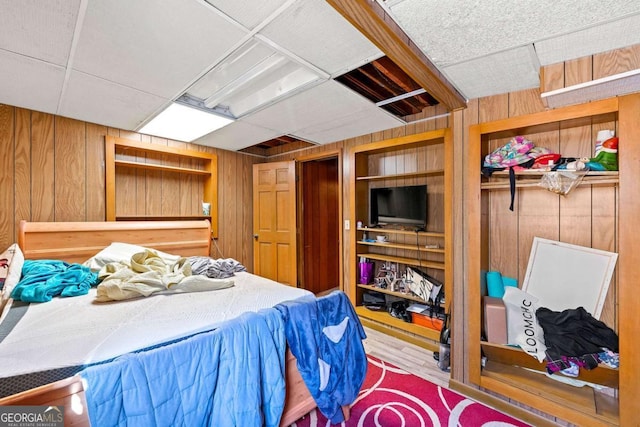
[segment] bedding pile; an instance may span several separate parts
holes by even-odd
[[[187,258],[192,268],[193,274],[201,274],[211,278],[225,279],[226,278],[233,277],[235,272],[247,272],[246,267],[236,260],[231,258],[221,259],[215,259],[199,256],[195,256]]]
[[[233,280],[214,279],[201,275],[193,275],[191,265],[186,258],[180,258],[174,264],[169,264],[153,251],[147,249],[133,255],[129,262],[113,262],[103,266],[98,275],[101,282],[98,286],[96,301],[101,302],[130,299],[142,296],[147,297],[153,294],[168,293],[197,292],[217,290],[233,286]]]

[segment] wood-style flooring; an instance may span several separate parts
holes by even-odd
[[[383,360],[417,376],[425,379],[433,383],[444,387],[448,387],[450,374],[439,369],[431,351],[388,335],[370,328],[364,328],[368,338],[364,342],[365,350],[368,354]]]

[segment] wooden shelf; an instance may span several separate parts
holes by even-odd
[[[384,243],[359,241],[355,243],[359,245],[376,247],[389,248],[418,251],[422,252],[426,252],[439,253],[444,254],[445,252],[444,248],[429,248],[422,246],[413,245],[407,244],[403,244],[388,242]]]
[[[579,172],[575,172],[585,174],[578,186],[589,185],[617,185],[619,182],[619,174],[617,171],[607,172]],[[529,171],[525,170],[516,172],[516,188],[539,187],[540,178],[546,174],[553,173],[548,171]],[[499,178],[481,183],[481,189],[486,190],[498,190],[509,189],[510,185],[506,178],[508,178],[508,172],[503,171],[493,173],[491,178]],[[526,178],[538,177],[538,179],[526,179]]]
[[[119,160],[115,160],[115,165],[122,167],[129,167],[139,169],[154,170],[158,171],[173,172],[184,174],[199,175],[208,176],[212,173],[210,171],[178,167],[163,165],[148,163],[144,163],[129,161]]]
[[[384,312],[375,312],[362,307],[362,294],[366,291],[376,291],[392,296],[425,304],[424,300],[411,293],[396,292],[367,285],[359,285],[357,264],[361,256],[373,261],[397,263],[401,271],[407,266],[430,269],[430,274],[443,283],[443,291],[446,298],[451,298],[453,282],[451,240],[452,223],[453,165],[453,144],[451,130],[447,128],[358,145],[350,148],[351,171],[350,180],[350,216],[352,224],[370,218],[368,198],[372,189],[387,182],[391,185],[426,185],[429,189],[429,204],[427,214],[430,231],[415,231],[415,227],[404,225],[377,227],[353,227],[349,233],[350,279],[349,296],[364,323],[369,322],[370,326],[410,342],[437,349],[439,337],[439,331],[397,319]],[[383,243],[363,240],[365,232],[369,238],[384,234],[390,241]]]
[[[369,259],[383,261],[388,261],[390,262],[408,265],[425,268],[431,268],[441,270],[445,270],[445,264],[441,262],[426,261],[424,260],[421,261],[415,258],[398,257],[390,255],[382,254],[378,254],[363,252],[357,252],[357,257],[365,257]]]
[[[534,358],[518,348],[486,342],[481,343],[482,350],[487,359],[494,362],[505,364],[511,364],[530,369],[546,372],[546,362],[540,363]],[[617,388],[619,383],[618,370],[610,368],[602,364],[595,369],[590,370],[582,369],[577,379],[610,387]],[[563,376],[558,373],[553,375]]]
[[[384,140],[356,146],[352,148],[353,153],[380,154],[421,147],[445,143],[445,139],[450,138],[450,130],[448,129],[440,129],[432,131]]]
[[[355,309],[358,316],[364,318],[389,325],[431,340],[438,341],[440,336],[440,332],[420,325],[403,321],[392,316],[385,311],[376,311],[370,310],[362,306],[357,306]]]
[[[116,221],[162,221],[160,220],[169,221],[192,220],[201,220],[205,219],[211,221],[211,216],[195,215],[167,215],[163,216],[141,215],[129,215],[131,216],[123,215],[116,216]]]
[[[426,304],[425,300],[417,296],[412,293],[405,293],[393,291],[386,289],[380,288],[372,285],[358,284],[357,287],[364,289],[378,292],[410,300],[422,303],[422,304]]]
[[[390,180],[397,179],[406,179],[419,177],[436,176],[444,176],[444,169],[439,169],[441,170],[425,171],[408,173],[398,174],[381,175],[371,176],[358,176],[355,180],[362,181]]]
[[[636,281],[640,256],[632,230],[638,228],[640,200],[637,160],[640,155],[640,146],[632,143],[640,131],[637,115],[640,110],[640,94],[632,94],[469,126],[466,150],[469,158],[465,165],[465,193],[463,201],[467,228],[465,234],[465,270],[463,280],[465,305],[455,305],[454,316],[465,327],[464,336],[453,334],[453,346],[463,350],[453,366],[453,377],[491,397],[497,395],[575,425],[637,425],[637,398],[640,388],[636,373],[640,370],[640,356],[632,346],[640,332],[637,314]],[[609,250],[619,253],[615,279],[616,292],[607,296],[601,320],[616,330],[620,343],[620,368],[616,370],[601,366],[591,371],[581,371],[579,379],[612,388],[611,396],[596,392],[589,387],[575,388],[525,369],[544,370],[544,365],[519,350],[482,342],[482,315],[481,272],[492,269],[524,279],[527,269],[528,249],[533,236],[541,236]],[[592,150],[594,137],[601,129],[614,129],[621,142],[627,141],[626,150],[620,149],[618,158],[619,172],[587,171],[580,185],[593,188],[579,189],[565,197],[557,196],[539,187],[539,191],[531,190],[516,195],[518,199],[513,211],[508,210],[510,195],[492,191],[510,188],[507,180],[508,172],[496,172],[489,180],[481,176],[481,159],[516,135],[522,135],[540,146],[557,146],[568,152],[584,153]],[[539,179],[546,171],[517,171],[517,187],[537,187]],[[601,224],[610,224],[608,234],[601,232]],[[482,368],[482,353],[489,359]]]
[[[366,227],[357,228],[357,231],[370,232],[377,234],[390,234],[413,235],[417,235],[421,237],[433,237],[444,238],[445,234],[442,232],[429,232],[423,231],[417,232],[409,230],[400,229],[386,228],[371,227],[371,228]]]
[[[484,367],[482,380],[480,385],[485,386],[528,404],[541,400],[558,407],[558,416],[562,418],[565,412],[572,411],[574,419],[581,425],[619,425],[619,412],[616,398],[597,392],[591,387],[577,387],[561,383],[545,376],[544,374],[532,372],[523,368],[490,361]],[[520,400],[519,396],[528,396],[527,400]],[[595,420],[599,424],[594,424]]]
[[[211,233],[213,238],[217,238],[218,224],[217,155],[204,151],[198,151],[156,144],[146,143],[106,135],[105,140],[105,217],[107,221],[142,220],[177,220],[208,219],[211,223]],[[145,186],[156,184],[160,186],[177,184],[175,178],[162,175],[161,172],[168,172],[176,175],[179,179],[192,177],[193,182],[198,181],[197,193],[202,187],[202,194],[189,194],[191,202],[199,206],[179,206],[178,215],[159,215],[160,207],[167,203],[179,203],[179,200],[164,200],[164,191],[151,210],[151,214],[147,216],[148,209],[144,205],[135,200],[135,189],[123,188],[136,183],[136,174],[125,174],[126,168],[147,171],[141,179],[147,180],[151,179],[152,184],[145,182]],[[200,202],[210,203],[210,216],[190,215],[201,210]],[[184,161],[188,162],[189,167],[182,167]],[[173,197],[182,196],[176,190]],[[116,201],[118,197],[118,212],[116,215]],[[126,181],[131,177],[134,181]],[[144,215],[137,215],[140,211]]]
[[[579,174],[583,174],[590,177],[618,177],[619,173],[618,171],[570,171],[564,170],[554,171],[550,171],[531,169],[526,169],[522,170],[514,170],[516,177],[523,176],[542,176],[549,173],[566,171],[567,172],[573,172]],[[509,178],[509,170],[503,170],[501,171],[496,171],[492,173],[491,177],[498,177]]]

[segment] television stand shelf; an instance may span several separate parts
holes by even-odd
[[[451,257],[451,205],[452,183],[453,147],[449,128],[431,131],[351,147],[350,155],[352,175],[350,179],[351,209],[350,213],[351,223],[361,222],[365,224],[376,223],[371,217],[369,197],[373,189],[419,186],[426,186],[426,231],[416,231],[417,225],[402,224],[398,225],[387,224],[383,227],[353,227],[350,233],[350,265],[349,296],[360,318],[366,325],[432,350],[438,349],[439,332],[424,326],[403,321],[389,315],[386,311],[378,312],[366,309],[362,304],[363,294],[368,291],[378,291],[391,297],[424,303],[425,301],[411,293],[391,291],[360,283],[358,264],[363,258],[375,264],[374,271],[391,264],[400,276],[407,266],[418,268],[443,283],[445,297],[451,295],[452,282]],[[376,235],[386,235],[387,242],[377,242]]]

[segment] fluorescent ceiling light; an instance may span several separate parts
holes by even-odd
[[[283,51],[279,47],[254,38],[240,47],[212,69],[187,90],[186,95],[194,99],[199,99],[205,107],[227,110],[233,117],[238,118],[285,97],[293,94],[311,85],[329,77],[328,75]]]
[[[640,91],[640,69],[635,69],[630,71],[605,77],[591,81],[547,92],[541,94],[541,98],[547,101],[547,105],[552,108],[581,103],[623,95]]]
[[[139,132],[175,140],[186,142],[190,142],[200,137],[210,133],[233,122],[231,119],[176,103],[173,103],[159,114],[142,128]]]

